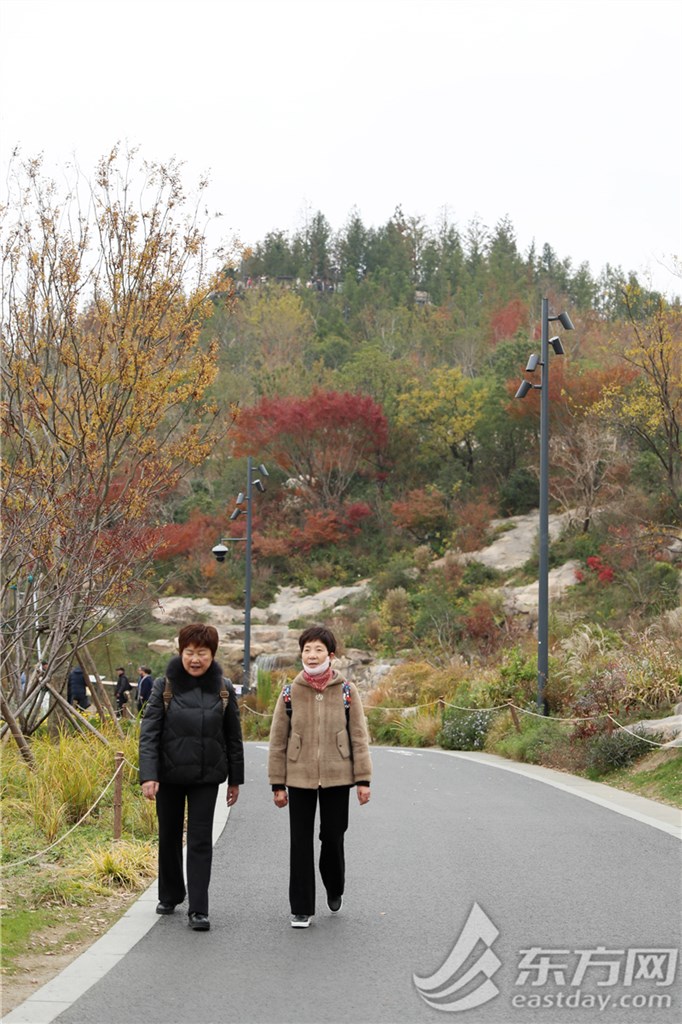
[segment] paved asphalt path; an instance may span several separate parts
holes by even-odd
[[[333,919],[318,888],[317,915],[308,931],[290,929],[287,893],[288,811],[275,809],[266,780],[267,745],[250,743],[247,748],[247,781],[215,849],[211,897],[211,932],[192,933],[183,912],[156,920],[154,925],[114,967],[54,1019],[61,1024],[304,1024],[308,1022],[435,1022],[456,1019],[468,1024],[487,1022],[665,1024],[682,1019],[679,963],[675,985],[669,987],[671,953],[680,946],[681,846],[673,834],[540,781],[476,760],[439,751],[408,751],[374,747],[375,774],[370,804],[360,809],[353,791],[347,850],[347,893],[342,913]],[[447,962],[473,907],[481,938],[464,963]],[[413,978],[431,978],[443,966],[437,993],[424,991],[438,1006],[427,1005]],[[456,1009],[473,993],[492,997],[476,1008]],[[461,986],[462,976],[474,962],[489,968]],[[522,951],[531,949],[529,973],[519,985]],[[581,957],[588,963],[582,983],[574,980]],[[634,970],[629,984],[624,984],[629,952]],[[542,958],[557,969],[542,977]],[[437,995],[461,982],[451,995]],[[597,996],[609,1002],[600,1012]]]

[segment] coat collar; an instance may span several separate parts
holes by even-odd
[[[186,672],[182,664],[182,660],[180,656],[175,656],[169,661],[166,671],[166,675],[171,683],[192,687],[198,685],[205,687],[219,686],[223,677],[222,669],[219,663],[214,659],[206,672],[201,676],[195,677]]]

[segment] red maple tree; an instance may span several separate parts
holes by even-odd
[[[388,424],[381,407],[368,395],[317,390],[307,397],[262,397],[256,405],[239,411],[234,432],[233,452],[239,456],[255,453],[266,461],[271,461],[288,474],[290,491],[306,507],[340,510],[354,481],[359,477],[379,479],[382,473],[384,456],[388,438]]]

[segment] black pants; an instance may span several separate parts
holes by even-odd
[[[289,895],[292,914],[312,916],[315,912],[314,824],[318,797],[320,806],[320,827],[319,836],[321,843],[319,866],[322,881],[328,895],[333,898],[343,895],[345,879],[344,836],[348,826],[349,786],[308,789],[288,787],[290,826],[290,874]]]
[[[161,783],[156,798],[156,805],[159,828],[159,872],[158,893],[160,902],[176,904],[182,903],[187,892],[189,899],[188,913],[208,914],[208,896],[213,852],[212,835],[214,811],[219,787],[215,784],[185,786]],[[184,883],[182,847],[185,801],[187,805],[187,890]]]

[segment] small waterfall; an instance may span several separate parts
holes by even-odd
[[[250,688],[261,696],[260,690],[270,685],[270,675],[275,668],[280,667],[282,660],[278,654],[259,654],[252,663],[251,667]]]

